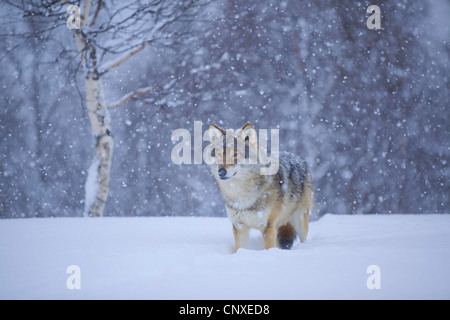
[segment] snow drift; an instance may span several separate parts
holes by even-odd
[[[259,232],[251,233],[250,249],[242,249],[232,255],[234,242],[229,221],[224,218],[157,217],[151,218],[68,218],[0,220],[0,299],[317,299],[450,299],[450,215],[389,215],[353,216],[328,215],[310,224],[310,233],[305,244],[297,243],[291,251],[276,249],[262,250],[263,242]],[[66,272],[70,266],[78,266],[80,289],[69,289],[67,283],[72,274]],[[371,266],[378,266],[379,289],[368,289],[368,282],[373,275]]]

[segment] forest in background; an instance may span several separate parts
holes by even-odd
[[[257,1],[182,1],[186,11],[137,53],[102,77],[104,99],[110,102],[119,101],[139,88],[146,88],[145,93],[134,95],[119,107],[109,109],[110,129],[114,140],[109,195],[104,212],[104,216],[157,216],[168,215],[225,216],[224,203],[206,165],[174,165],[170,158],[173,145],[171,134],[175,129],[185,128],[193,134],[195,121],[202,121],[204,132],[211,122],[234,130],[249,122],[257,129],[280,129],[280,150],[299,154],[310,164],[315,190],[316,204],[313,215],[317,217],[325,213],[450,213],[450,169],[449,74],[450,4],[446,1],[419,0],[415,1]],[[85,100],[85,67],[74,40],[75,30],[68,30],[66,8],[60,1],[0,1],[0,118],[0,218],[82,216],[85,208],[85,187],[89,169],[95,157],[95,144]],[[133,14],[127,24],[109,28],[108,22],[143,3],[164,7],[166,1],[95,1],[91,15],[99,8],[99,29],[85,30],[97,36],[90,43],[104,59],[104,66],[137,46],[130,40],[163,26],[156,21],[150,26],[152,10],[144,18]],[[381,8],[381,30],[368,30],[366,8],[373,3]],[[122,30],[127,31],[127,41],[122,41]],[[80,1],[69,2],[78,6]]]

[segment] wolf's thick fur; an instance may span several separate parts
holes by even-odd
[[[246,163],[238,164],[240,159],[247,156],[239,153],[234,145],[230,149],[226,149],[226,132],[214,125],[210,125],[210,137],[216,151],[215,155],[217,163],[210,166],[211,170],[217,182],[225,202],[227,214],[232,223],[236,249],[248,246],[248,228],[254,228],[260,230],[263,234],[265,250],[276,246],[285,249],[290,249],[297,234],[302,243],[307,239],[309,216],[313,202],[313,187],[307,163],[297,156],[286,152],[280,153],[278,159],[272,156],[271,161],[278,161],[279,169],[275,175],[261,175],[259,169],[264,164],[252,164]],[[235,144],[243,143],[247,151],[252,145],[257,148],[256,133],[251,124],[246,124],[234,139]]]

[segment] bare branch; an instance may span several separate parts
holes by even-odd
[[[129,101],[136,100],[138,96],[142,95],[147,94],[154,91],[158,88],[159,88],[159,85],[154,85],[156,86],[142,88],[138,89],[123,96],[122,98],[115,102],[106,106],[107,109],[116,109],[122,106]]]
[[[98,3],[96,10],[93,17],[92,21],[89,26],[92,29],[95,24],[95,23],[100,11],[103,4],[103,1],[101,0],[99,0]]]
[[[102,75],[113,69],[117,67],[128,60],[135,55],[141,51],[148,45],[154,41],[152,40],[148,40],[150,41],[143,42],[145,43],[136,49],[137,50],[132,51],[125,56],[120,59],[107,67],[99,73]]]

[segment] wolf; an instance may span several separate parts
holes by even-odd
[[[210,140],[214,150],[212,155],[215,161],[210,166],[211,171],[217,183],[224,200],[227,214],[232,224],[236,251],[240,248],[248,248],[249,228],[261,230],[263,236],[265,249],[275,248],[291,249],[297,235],[301,242],[305,242],[308,232],[309,217],[313,204],[313,186],[307,163],[299,157],[290,153],[282,152],[277,155],[271,155],[271,161],[278,161],[278,171],[272,175],[262,175],[259,170],[263,165],[259,158],[260,152],[258,152],[258,161],[251,163],[249,158],[252,150],[258,150],[256,131],[248,122],[244,127],[231,137],[227,138],[228,132],[213,124],[209,127]]]

